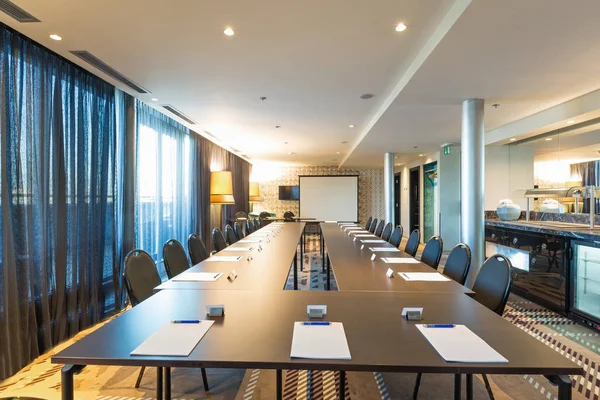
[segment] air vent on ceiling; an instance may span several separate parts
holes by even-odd
[[[163,108],[185,121],[191,124],[196,125],[197,123],[193,120],[171,105],[163,105]]]
[[[71,51],[71,53],[83,60],[97,69],[103,72],[109,76],[134,90],[140,93],[150,93],[150,92],[134,82],[117,71],[113,68],[108,65],[89,52],[84,50],[85,51]]]
[[[0,11],[1,11],[18,21],[22,23],[40,22],[40,20],[35,17],[12,2],[8,0],[0,0]]]

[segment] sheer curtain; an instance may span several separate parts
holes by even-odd
[[[115,91],[113,87],[8,28],[0,25],[0,210],[0,380],[16,372],[40,354],[83,329],[89,327],[120,307],[120,303],[115,300],[120,292],[120,262],[115,232],[120,228],[115,220],[115,201],[121,195],[117,179],[116,159],[120,142],[115,129]]]
[[[196,231],[197,221],[196,195],[194,189],[194,182],[197,178],[193,174],[196,158],[189,129],[145,104],[138,101],[136,105],[137,134],[135,217],[135,247],[146,251],[157,261],[162,260],[162,247],[168,239],[177,239],[185,248],[188,235]],[[159,261],[159,272],[165,277],[164,266]]]

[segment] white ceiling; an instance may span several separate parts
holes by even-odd
[[[231,0],[226,2],[201,0],[14,0],[19,5],[43,22],[23,25],[0,13],[0,20],[109,81],[113,81],[70,54],[69,50],[87,50],[153,93],[138,97],[152,104],[151,97],[159,98],[158,104],[171,104],[199,123],[193,128],[206,130],[251,158],[313,165],[382,166],[384,151],[400,152],[402,158],[439,149],[440,144],[460,140],[460,102],[475,96],[486,99],[486,129],[493,129],[600,87],[600,23],[600,3],[596,0],[504,0],[500,2],[469,0],[305,0],[297,3],[278,0]],[[410,27],[403,33],[394,32],[395,25],[402,20]],[[56,42],[48,39],[49,33],[60,33],[64,41]],[[237,32],[230,38],[221,33],[229,25]],[[369,101],[358,98],[364,92],[377,95]],[[496,101],[502,105],[497,110],[488,106]]]

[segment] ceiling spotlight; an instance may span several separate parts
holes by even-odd
[[[229,36],[233,36],[235,32],[233,30],[231,27],[227,27],[223,32],[225,35]]]
[[[283,143],[287,145],[289,143],[286,141]]]
[[[262,101],[264,101],[268,98],[264,96],[262,96],[258,98]]]
[[[393,158],[397,159],[400,157],[396,156]]]
[[[280,125],[276,125],[276,126],[274,127],[278,129],[282,127]]]
[[[56,41],[61,41],[62,39],[62,37],[56,34],[53,34],[49,35],[50,38]]]
[[[349,142],[347,141],[342,141],[341,144],[346,144]]]
[[[567,124],[574,124],[575,122],[575,120],[569,120],[568,119]]]
[[[339,151],[335,153],[338,155],[341,153]]]
[[[549,137],[544,140],[548,141],[552,141],[552,139],[553,138]]]
[[[491,105],[493,106],[491,107],[497,108],[501,105],[499,103],[495,103]]]
[[[417,149],[419,147],[417,146],[413,146],[414,149]]]
[[[398,24],[395,29],[398,32],[402,32],[406,30],[407,28],[407,26],[403,23],[402,22]]]
[[[360,96],[360,98],[364,100],[372,99],[374,96],[374,94],[367,93]]]
[[[423,157],[423,154],[419,154],[420,157]]]
[[[151,100],[156,102],[160,99],[157,98],[152,98]]]
[[[516,141],[516,138],[511,138],[510,141]]]
[[[353,128],[356,126],[354,124],[350,124],[349,127],[349,128]]]

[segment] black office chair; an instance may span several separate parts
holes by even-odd
[[[383,221],[382,219],[377,225],[375,230],[374,233],[376,236],[381,237],[382,234],[384,229],[385,223],[384,219]]]
[[[429,240],[426,244],[422,254],[420,261],[424,263],[437,270],[441,257],[443,250],[443,242],[440,236],[434,234]]]
[[[248,234],[249,234],[253,233],[256,230],[254,221],[253,219],[249,219],[247,223],[247,230]]]
[[[168,278],[171,279],[188,269],[190,267],[185,250],[179,242],[173,239],[169,239],[163,246],[163,259]]]
[[[255,225],[255,230],[257,230],[261,228],[262,227],[262,223],[260,219],[261,218],[256,218],[254,219]]]
[[[267,226],[266,225],[271,222],[267,219],[270,218],[270,214],[268,212],[264,211],[259,214],[259,218],[261,222],[261,227]]]
[[[420,240],[420,233],[418,229],[414,229],[416,230],[412,231],[409,237],[404,250],[405,252],[414,257],[417,253],[418,247]]]
[[[224,235],[227,243],[229,245],[231,245],[237,242],[238,240],[234,231],[231,225],[227,224],[225,227]]]
[[[471,252],[469,246],[463,243],[458,243],[450,253],[445,263],[443,274],[464,286],[470,267],[471,261]]]
[[[394,230],[389,238],[388,242],[397,248],[400,246],[403,234],[403,230],[402,226],[397,226]]]
[[[381,235],[381,239],[388,241],[392,233],[392,226],[393,226],[391,222],[390,222],[386,224]]]
[[[378,219],[376,218],[374,218],[371,223],[371,226],[368,228],[369,232],[374,233],[376,229],[378,221]]]
[[[235,223],[234,221],[234,227],[233,227],[236,238],[237,238],[238,241],[246,236],[240,223],[241,222],[236,221]]]
[[[284,221],[287,222],[293,222],[295,217],[294,213],[290,211],[286,211],[283,215]]]
[[[246,212],[242,211],[239,211],[235,213],[235,218],[238,219],[248,219],[248,214]]]
[[[203,261],[209,257],[209,254],[203,242],[199,236],[195,232],[189,236],[188,241],[188,252],[193,266]]]
[[[213,246],[215,251],[218,252],[222,250],[227,247],[227,244],[224,236],[222,232],[217,228],[213,228],[212,233]]]
[[[364,228],[365,230],[369,230],[371,225],[372,220],[372,216],[370,216],[367,221],[367,223],[366,223]]]

